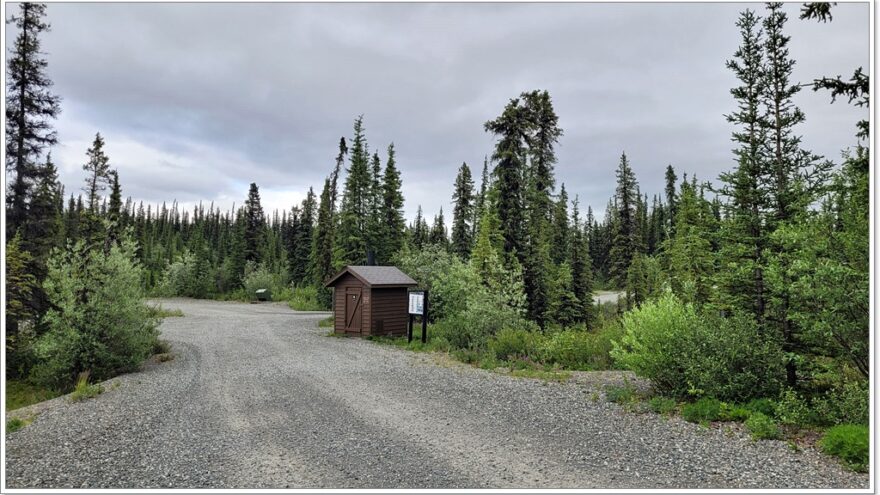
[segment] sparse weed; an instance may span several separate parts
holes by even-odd
[[[71,394],[70,399],[72,402],[76,402],[95,397],[103,392],[104,390],[102,386],[98,384],[89,384],[89,371],[81,372],[80,374],[74,390]]]

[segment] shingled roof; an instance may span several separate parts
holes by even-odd
[[[349,273],[366,285],[372,287],[407,287],[419,285],[418,283],[395,266],[347,266],[325,283],[325,287],[333,285],[344,274]]]

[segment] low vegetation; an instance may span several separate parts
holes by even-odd
[[[47,387],[42,387],[22,380],[6,379],[6,391],[5,408],[8,411],[17,409],[57,397],[62,394]]]
[[[864,425],[843,424],[830,428],[819,442],[824,453],[840,458],[848,467],[858,471],[867,471],[869,460],[869,427]]]
[[[15,432],[20,430],[26,426],[31,422],[20,418],[12,418],[6,421],[6,432],[9,433]]]
[[[179,308],[169,309],[164,309],[161,304],[156,306],[149,306],[149,313],[150,317],[154,318],[159,319],[170,317],[183,317],[184,315],[183,311]]]
[[[73,392],[69,395],[72,402],[77,402],[96,397],[105,391],[100,384],[93,384],[89,382],[89,372],[84,372],[80,374]]]

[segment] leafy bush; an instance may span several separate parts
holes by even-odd
[[[622,328],[616,324],[610,324],[595,332],[578,329],[565,330],[550,334],[544,341],[541,350],[541,359],[548,364],[556,364],[566,369],[579,370],[597,370],[610,369],[613,365],[610,354],[612,347],[612,341],[619,338],[622,333]]]
[[[197,256],[186,250],[180,258],[169,265],[166,269],[161,280],[154,291],[158,295],[164,297],[173,297],[180,296],[198,298],[207,298],[214,290],[212,279],[213,273],[210,264],[205,255]]]
[[[245,272],[242,281],[244,288],[246,294],[250,300],[256,300],[256,290],[261,289],[268,289],[274,297],[286,288],[286,274],[279,272],[273,272],[263,264],[257,265],[249,261],[245,268]]]
[[[744,421],[751,417],[752,412],[746,408],[722,402],[721,406],[720,419],[722,421]]]
[[[869,416],[869,382],[865,380],[859,380],[837,385],[824,395],[814,400],[814,408],[820,422],[825,425],[832,425],[848,423],[855,424],[868,424]]]
[[[719,421],[722,417],[722,402],[713,398],[703,398],[694,403],[685,404],[682,409],[682,416],[686,421],[698,423],[698,422]]]
[[[492,297],[484,292],[478,292],[469,302],[466,310],[438,322],[434,325],[436,335],[440,338],[445,339],[451,347],[459,349],[485,349],[490,337],[496,334],[505,328],[512,330],[538,331],[537,325],[524,319],[519,312],[505,305],[493,301]]]
[[[755,412],[746,420],[745,424],[748,429],[753,440],[766,439],[776,439],[780,437],[780,432],[775,422],[768,416],[760,412]]]
[[[745,404],[745,409],[754,412],[761,413],[769,417],[775,417],[776,411],[776,405],[773,400],[765,398],[758,399],[754,399]]]
[[[102,380],[122,372],[135,370],[150,355],[158,335],[156,319],[150,316],[150,310],[143,302],[143,292],[141,288],[141,267],[135,260],[136,244],[127,238],[118,246],[113,246],[107,256],[101,250],[87,250],[81,242],[65,250],[56,250],[48,261],[48,275],[44,284],[51,307],[44,316],[43,323],[47,331],[36,344],[35,349],[38,360],[31,373],[32,378],[37,384],[62,390],[69,388],[79,373],[89,369],[96,379]]]
[[[301,287],[294,287],[292,296],[289,301],[290,308],[299,311],[320,311],[330,309],[326,306],[322,305],[319,299],[319,291],[317,287],[311,286],[305,286]]]
[[[521,357],[525,357],[535,359],[542,342],[542,335],[539,333],[531,332],[521,329],[513,329],[505,328],[496,334],[488,343],[489,349],[496,358],[500,360],[506,360]]]
[[[675,400],[667,397],[656,396],[650,399],[649,406],[652,411],[656,413],[666,415],[670,414],[676,410],[677,404]]]
[[[622,319],[624,334],[610,353],[617,363],[651,380],[658,391],[673,398],[704,397],[715,397],[722,400],[739,401],[761,396],[776,395],[782,374],[782,360],[777,348],[759,334],[749,320],[740,317],[724,318],[698,313],[692,305],[682,303],[671,294],[667,294],[626,314]]]
[[[866,471],[869,464],[869,427],[864,425],[845,424],[836,426],[829,429],[821,440],[819,445],[824,453],[840,458],[851,468],[858,471]]]
[[[776,407],[776,417],[782,424],[798,426],[816,424],[816,419],[815,415],[811,410],[806,400],[798,393],[790,389],[785,389],[781,395]]]

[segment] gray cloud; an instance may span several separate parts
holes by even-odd
[[[318,189],[332,166],[339,136],[350,136],[353,118],[364,113],[369,145],[384,157],[388,142],[396,143],[410,218],[420,203],[431,216],[442,206],[448,212],[455,169],[465,160],[478,176],[484,155],[491,154],[493,139],[482,130],[482,123],[498,115],[507,101],[524,90],[549,89],[565,133],[558,148],[557,182],[600,212],[614,188],[614,168],[625,149],[646,193],[660,193],[664,167],[671,163],[678,170],[710,180],[732,165],[730,127],[721,116],[735,106],[728,89],[736,82],[723,65],[739,44],[735,18],[746,4],[50,4],[48,8],[53,30],[43,41],[57,93],[64,97],[64,112],[57,124],[62,145],[56,155],[68,191],[79,190],[84,153],[96,131],[104,133],[112,163],[119,167],[125,193],[147,201],[242,202],[248,181],[258,182],[271,208],[287,208],[301,199],[310,185]],[[795,77],[805,82],[822,75],[846,74],[869,63],[868,4],[838,4],[831,24],[797,20],[797,4],[787,6],[792,55],[798,61]],[[868,113],[805,90],[796,98],[809,120],[801,129],[805,146],[836,160],[841,149],[854,143],[854,122]]]

